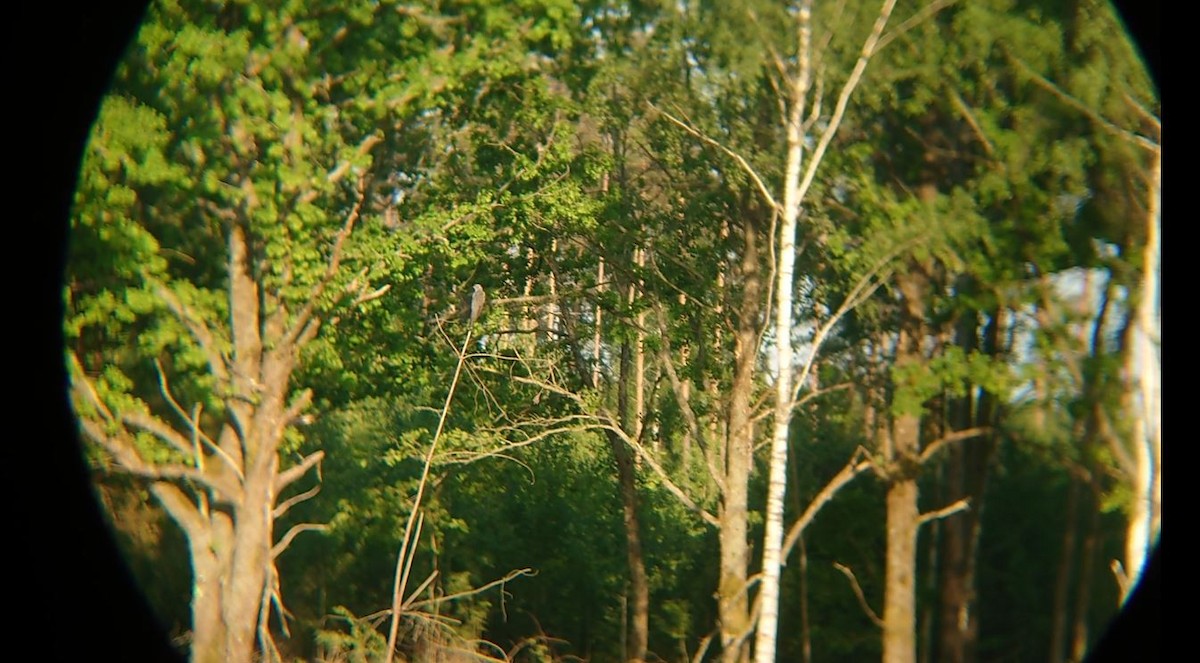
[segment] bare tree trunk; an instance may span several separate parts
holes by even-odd
[[[268,656],[275,653],[267,628],[266,602],[279,599],[272,581],[275,576],[274,560],[300,531],[323,528],[317,525],[297,525],[276,544],[273,522],[292,505],[316,494],[315,489],[277,506],[278,494],[323,459],[323,452],[316,452],[281,473],[279,451],[285,429],[310,403],[311,391],[305,390],[288,402],[289,384],[301,348],[316,335],[319,324],[312,307],[340,261],[341,242],[353,227],[353,215],[338,236],[326,278],[317,285],[308,304],[289,321],[286,309],[253,278],[253,257],[243,228],[235,221],[228,231],[229,312],[232,352],[229,356],[217,349],[210,323],[199,318],[163,283],[151,283],[168,310],[182,322],[207,357],[210,373],[229,416],[214,442],[200,424],[198,405],[186,427],[177,430],[150,412],[139,410],[113,413],[102,401],[77,359],[72,362],[72,392],[98,414],[79,418],[83,432],[110,452],[122,470],[151,480],[151,491],[187,537],[193,570],[192,618],[192,659],[198,663],[218,662],[249,663],[254,659],[257,639]],[[187,458],[184,464],[147,462],[133,444],[130,428],[149,432]],[[162,392],[179,414],[185,411],[170,393],[165,374],[159,365]],[[179,487],[180,480],[187,480],[188,490]]]
[[[610,432],[608,436],[618,470],[618,482],[622,500],[623,522],[626,539],[627,563],[630,576],[630,592],[632,596],[632,611],[629,636],[627,641],[626,658],[629,662],[640,663],[645,659],[648,645],[649,599],[649,588],[641,541],[639,520],[635,465],[631,452],[624,442],[614,433]],[[618,394],[618,405],[623,429],[630,430],[627,413],[629,408],[628,382],[633,379],[632,370],[631,350],[627,341],[622,345]]]
[[[887,465],[886,524],[887,529],[883,626],[883,663],[916,663],[916,547],[919,519],[917,476],[920,468],[920,413],[901,413],[894,416],[890,432],[885,439],[884,456]],[[895,363],[897,367],[910,366],[923,360],[921,348],[924,326],[924,297],[926,285],[924,276],[912,269],[896,278],[897,286],[904,299],[897,345]]]
[[[916,659],[916,597],[915,592],[916,544],[918,525],[918,490],[916,478],[902,473],[892,479],[888,486],[886,498],[887,536],[885,572],[883,654],[883,663],[914,663]],[[902,415],[895,420],[893,440],[898,457],[902,459],[907,455],[915,453],[919,429],[919,417],[915,415]]]
[[[1126,354],[1126,376],[1130,383],[1127,401],[1134,422],[1131,445],[1136,470],[1131,477],[1132,509],[1127,533],[1125,566],[1128,577],[1122,599],[1128,598],[1137,584],[1160,526],[1161,508],[1161,388],[1160,353],[1157,346],[1160,333],[1158,283],[1161,174],[1161,151],[1156,149],[1152,177],[1152,188],[1147,219],[1147,238],[1143,253],[1143,267],[1137,295],[1136,321],[1132,326],[1132,343]]]
[[[753,450],[752,395],[759,334],[758,316],[762,308],[758,237],[759,227],[752,214],[747,214],[743,220],[743,250],[740,270],[743,289],[739,310],[734,353],[734,379],[731,387],[723,490],[719,516],[720,570],[718,592],[719,627],[723,662],[734,663],[749,660],[745,641],[751,626],[747,584],[749,557],[748,532],[748,492]]]
[[[771,446],[760,592],[760,611],[755,648],[755,663],[774,663],[777,637],[784,508],[787,472],[787,453],[792,412],[793,352],[792,341],[794,269],[795,264],[797,223],[800,210],[800,182],[804,135],[802,121],[811,73],[811,28],[812,0],[804,0],[798,7],[798,75],[791,89],[787,115],[784,119],[787,138],[787,151],[784,186],[784,195],[777,267],[775,318],[775,360],[776,366],[774,427]]]

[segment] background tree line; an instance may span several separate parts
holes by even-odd
[[[883,657],[887,660],[1079,659],[1130,586],[1158,526],[1157,227],[1161,176],[1157,95],[1107,4],[1097,2],[863,3],[460,3],[419,6],[367,3],[153,4],[104,101],[84,158],[72,217],[65,326],[72,393],[100,496],[150,597],[196,660],[389,656],[387,617],[400,616],[399,655],[419,659],[450,651],[504,659],[748,660]],[[392,610],[396,560],[427,450],[438,439],[433,459],[404,610]],[[487,313],[473,326],[462,319],[473,282],[489,293]],[[459,368],[463,378],[444,413],[438,411]]]

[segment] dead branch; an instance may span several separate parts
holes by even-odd
[[[924,463],[946,445],[990,433],[992,431],[991,427],[984,426],[982,427],[974,427],[950,433],[928,444],[920,455],[919,462]]]
[[[722,143],[708,136],[695,127],[690,121],[685,122],[659,108],[651,102],[647,102],[651,109],[661,114],[673,123],[700,140],[720,150],[733,159],[754,183],[768,206],[776,210],[780,210],[781,206],[776,200],[763,180],[745,158]],[[681,114],[686,118],[686,114]]]
[[[402,605],[406,610],[410,608],[415,598],[425,591],[429,586],[437,577],[440,572],[435,568],[426,579],[421,583],[417,587],[404,602]]]
[[[285,424],[294,421],[305,409],[311,405],[313,396],[313,392],[310,388],[306,388],[297,395],[288,406],[283,415],[283,420]]]
[[[80,418],[80,426],[86,434],[113,455],[122,471],[133,476],[157,481],[168,480],[190,480],[207,487],[224,500],[233,501],[240,493],[239,487],[202,472],[195,468],[176,464],[151,464],[143,460],[129,441],[107,434],[102,426],[93,420]]]
[[[294,506],[310,499],[319,493],[321,488],[320,483],[309,490],[294,496],[286,500],[274,509],[272,513],[273,518],[278,519]]]
[[[308,470],[321,461],[324,457],[324,450],[319,450],[307,456],[299,463],[282,472],[276,477],[274,491],[275,494],[280,494],[282,490],[305,474]]]
[[[479,594],[497,586],[501,586],[519,577],[526,576],[532,577],[537,575],[530,567],[511,571],[501,578],[492,581],[476,588],[442,596],[435,599],[430,599],[410,604],[410,608],[420,608],[438,602],[457,600]]]
[[[1021,59],[1006,51],[1005,55],[1010,62],[1014,64],[1036,84],[1047,91],[1106,131],[1132,144],[1154,152],[1161,148],[1158,142],[1134,132],[1121,128],[1103,117],[1098,113],[1048,79],[1035,71]]]
[[[358,306],[362,304],[379,298],[386,294],[391,289],[392,285],[390,284],[386,284],[369,293],[364,292],[359,294],[351,304],[352,307]]]
[[[781,564],[786,566],[787,557],[806,527],[814,520],[816,515],[823,506],[830,501],[839,490],[863,472],[872,467],[872,461],[863,459],[869,457],[867,452],[861,445],[855,451],[847,463],[826,485],[812,500],[802,515],[789,529],[782,546],[780,556]]]
[[[938,12],[954,4],[957,0],[935,0],[898,25],[891,31],[881,37],[875,49],[876,52],[882,49],[892,41],[931,17]]]
[[[165,303],[169,311],[182,322],[199,345],[208,362],[210,370],[221,386],[229,384],[229,376],[224,358],[212,333],[204,322],[179,300],[175,293],[162,282],[149,276],[143,276],[159,299]]]
[[[168,444],[187,458],[191,459],[192,453],[192,446],[183,435],[153,415],[140,412],[129,412],[120,414],[119,419],[124,423],[150,433]]]
[[[852,570],[838,562],[834,562],[833,567],[841,572],[847,577],[850,582],[855,595],[858,600],[861,607],[873,623],[880,628],[884,628],[884,622],[870,606]]]
[[[383,140],[383,135],[379,133],[374,133],[365,137],[358,145],[355,156],[360,157],[364,156]],[[348,159],[341,162],[332,170],[327,174],[326,179],[328,183],[337,183],[350,171],[352,159]],[[305,193],[300,199],[301,203],[311,202],[318,194],[317,190],[313,189]]]
[[[329,524],[300,523],[292,527],[285,535],[271,550],[271,558],[274,559],[290,546],[293,539],[302,532],[307,531],[328,531]]]
[[[817,170],[830,143],[839,128],[851,95],[859,83],[869,61],[876,51],[882,32],[888,21],[897,0],[884,0],[882,7],[870,34],[865,41],[859,59],[842,89],[836,102],[834,112],[810,158],[803,178],[798,189],[796,200],[803,201],[815,177]]]
[[[940,509],[922,514],[918,517],[917,524],[918,527],[932,520],[941,519],[962,511],[969,509],[970,503],[969,498],[962,498],[951,504]]]

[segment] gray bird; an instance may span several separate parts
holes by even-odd
[[[486,301],[486,296],[482,286],[479,284],[474,284],[470,307],[470,324],[474,324],[480,316]]]

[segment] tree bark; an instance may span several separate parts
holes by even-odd
[[[916,596],[915,592],[916,544],[919,514],[918,509],[918,488],[915,476],[901,473],[890,480],[886,497],[886,512],[887,534],[885,571],[883,654],[883,663],[914,663],[916,659]],[[918,415],[901,415],[895,420],[893,440],[899,458],[915,452],[918,439],[919,419]]]
[[[759,316],[762,308],[758,226],[753,214],[746,214],[742,224],[743,244],[742,260],[739,267],[743,291],[739,308],[734,353],[734,378],[731,387],[722,498],[719,515],[720,572],[718,590],[718,611],[722,658],[725,663],[737,663],[749,659],[745,641],[751,626],[747,583],[749,558],[748,535],[748,494],[753,448],[752,396],[759,335]]]
[[[800,209],[800,181],[805,133],[801,125],[811,70],[810,61],[812,0],[806,0],[798,6],[799,73],[790,91],[788,114],[784,119],[787,142],[783,208],[777,268],[775,319],[775,357],[776,363],[774,427],[770,454],[760,589],[760,610],[755,643],[755,663],[774,663],[777,639],[784,509],[787,480],[788,443],[792,411],[793,354],[792,339],[794,273],[797,225]]]
[[[883,663],[916,663],[916,548],[919,520],[917,476],[920,468],[920,413],[903,412],[893,415],[891,429],[885,438],[884,455],[887,465],[886,524],[887,530],[883,627]],[[896,282],[903,299],[895,362],[897,369],[922,362],[921,341],[924,335],[924,299],[927,283],[914,265],[908,272],[898,275]]]
[[[1049,663],[1063,663],[1066,659],[1068,636],[1069,599],[1070,595],[1072,573],[1075,567],[1076,545],[1079,527],[1078,520],[1080,484],[1078,477],[1072,474],[1070,478],[1066,508],[1066,521],[1062,541],[1062,546],[1056,576],[1053,599],[1050,646],[1048,659]]]
[[[629,449],[616,433],[609,431],[608,436],[618,471],[618,482],[621,495],[632,608],[629,636],[626,643],[626,659],[633,663],[640,663],[645,660],[648,646],[649,600],[649,586],[646,572],[640,532],[635,466],[633,457]],[[633,379],[630,343],[624,342],[621,348],[620,375],[618,385],[618,405],[620,409],[623,429],[630,430],[627,412],[629,408],[628,382]]]

